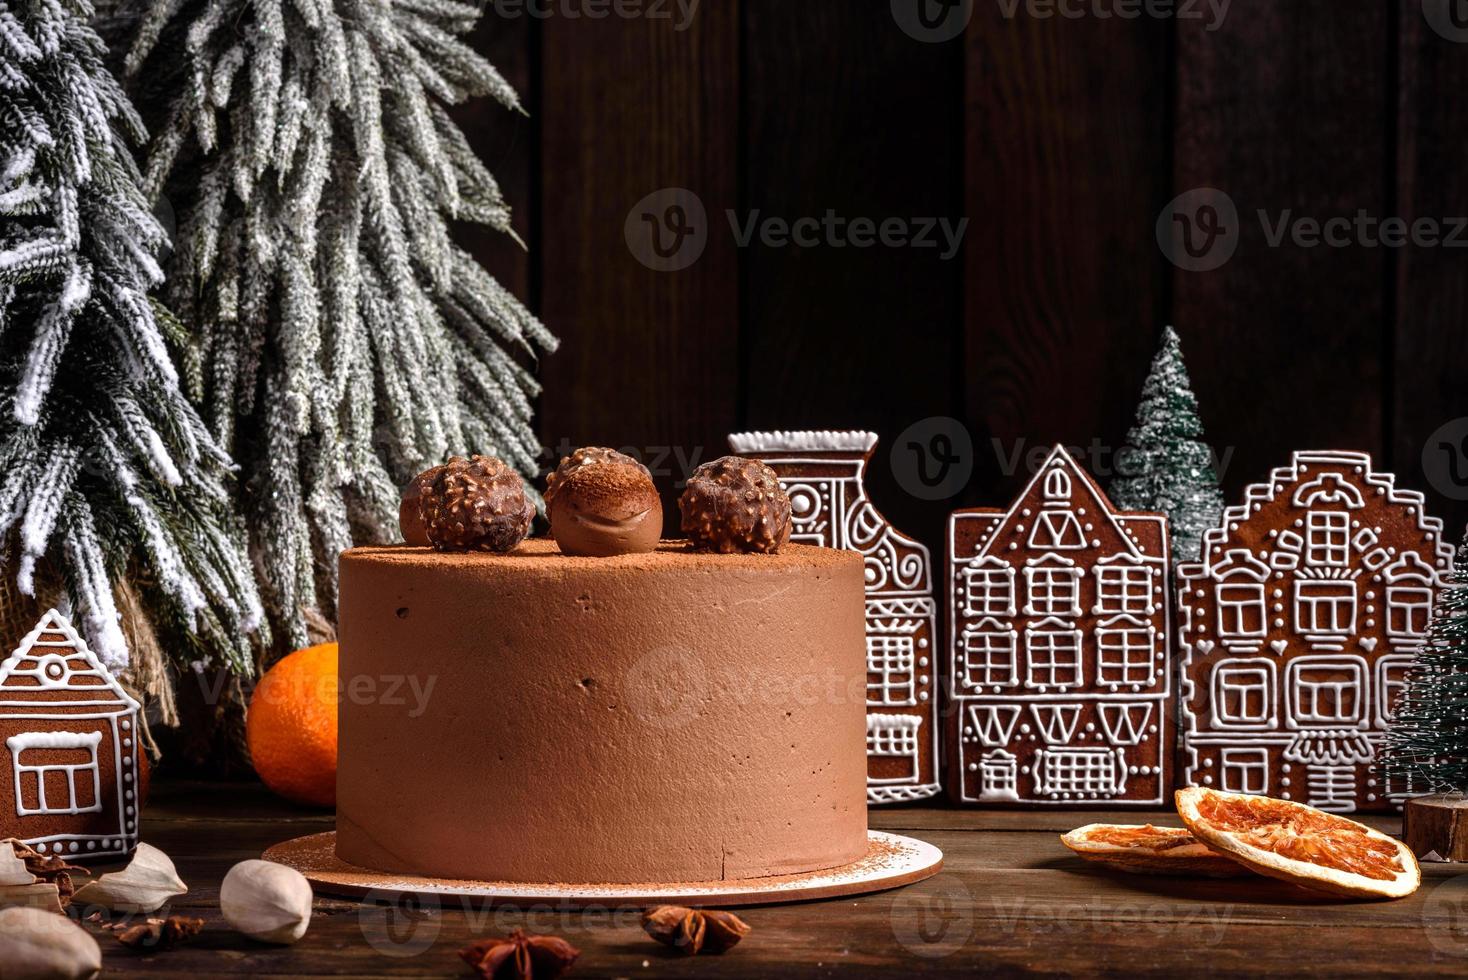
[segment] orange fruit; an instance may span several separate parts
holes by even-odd
[[[1175,792],[1177,811],[1192,834],[1209,846],[1261,874],[1282,879],[1313,890],[1348,897],[1404,897],[1420,886],[1420,869],[1413,853],[1404,843],[1360,823],[1292,801],[1222,792],[1202,787],[1188,787]]]
[[[272,791],[295,802],[319,806],[335,806],[336,794],[338,710],[338,644],[328,643],[294,651],[271,667],[257,685],[250,700],[246,728],[247,745],[257,774]]]
[[[1061,836],[1062,843],[1082,858],[1130,873],[1219,877],[1235,877],[1250,874],[1247,868],[1201,843],[1187,830],[1178,828],[1130,825],[1089,824]]]

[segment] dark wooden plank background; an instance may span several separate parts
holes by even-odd
[[[1205,3],[1198,18],[1119,18],[1036,16],[1056,7],[1026,0],[950,4],[967,28],[944,42],[921,41],[902,28],[920,3],[858,1],[705,0],[684,24],[685,4],[569,4],[490,3],[476,41],[525,96],[528,120],[481,101],[459,115],[506,190],[528,252],[495,235],[465,240],[564,340],[542,366],[541,436],[553,450],[596,442],[633,448],[657,463],[675,528],[677,483],[692,464],[724,453],[724,433],[740,427],[866,427],[882,436],[871,480],[876,501],[900,525],[935,545],[952,506],[1002,503],[1026,475],[1011,460],[1055,440],[1082,447],[1105,484],[1162,325],[1177,325],[1230,497],[1298,449],[1363,448],[1429,498],[1456,536],[1468,514],[1468,393],[1461,381],[1468,352],[1468,268],[1463,247],[1270,244],[1264,222],[1355,216],[1449,219],[1468,214],[1468,113],[1455,96],[1468,80],[1468,35],[1438,13],[1439,0],[1336,4],[1318,0],[1233,0],[1220,24]],[[944,261],[936,249],[738,244],[729,219],[822,217],[829,210],[842,217],[969,219],[962,252]],[[670,186],[692,190],[707,211],[704,253],[682,271],[652,271],[636,259],[623,234],[629,211],[649,194]],[[896,437],[915,422],[953,416],[970,433],[972,478],[961,492],[937,502],[907,493],[892,472]],[[1209,272],[1175,268],[1158,244],[1155,227],[1176,196],[1203,186],[1223,191],[1239,213],[1230,260]]]

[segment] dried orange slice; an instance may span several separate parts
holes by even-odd
[[[1349,897],[1404,897],[1420,886],[1420,869],[1413,853],[1404,843],[1360,823],[1292,801],[1222,792],[1200,786],[1176,790],[1175,800],[1179,815],[1196,838],[1257,872],[1318,891]]]
[[[1247,868],[1201,843],[1186,829],[1143,825],[1089,824],[1061,836],[1062,843],[1081,857],[1126,872],[1145,874],[1223,877],[1234,877],[1250,874]]]

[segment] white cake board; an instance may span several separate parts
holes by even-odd
[[[262,858],[295,868],[307,878],[318,892],[356,898],[379,894],[468,899],[481,904],[553,904],[559,906],[609,906],[620,907],[674,904],[689,906],[745,906],[840,897],[886,890],[920,881],[938,873],[943,863],[942,851],[927,842],[879,831],[868,831],[868,855],[850,864],[814,873],[698,882],[610,884],[528,883],[441,879],[367,870],[343,862],[335,856],[335,831],[298,838],[268,848]]]

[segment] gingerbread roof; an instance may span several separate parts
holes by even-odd
[[[59,711],[69,714],[119,713],[138,710],[139,706],[90,650],[65,617],[51,608],[0,667],[0,715],[33,714],[38,710]]]
[[[1399,489],[1392,474],[1375,472],[1370,453],[1347,451],[1296,451],[1288,465],[1274,468],[1267,482],[1248,485],[1242,503],[1226,508],[1219,525],[1206,531],[1199,561],[1185,563],[1179,570],[1179,574],[1196,576],[1212,570],[1216,565],[1242,559],[1237,547],[1229,548],[1230,529],[1245,523],[1265,504],[1287,494],[1295,506],[1307,506],[1312,500],[1329,501],[1338,500],[1350,506],[1361,506],[1359,484],[1385,499],[1388,504],[1399,506],[1415,521],[1417,530],[1435,541],[1438,558],[1437,576],[1440,580],[1451,559],[1452,549],[1442,538],[1443,522],[1426,514],[1424,495],[1415,491]],[[1349,469],[1356,480],[1342,479],[1336,469]],[[1318,473],[1317,466],[1328,467]]]
[[[1044,526],[1034,521],[1026,539],[1031,541],[1043,529],[1054,536],[1060,547],[1079,550],[1101,548],[1114,553],[1118,545],[1121,553],[1137,561],[1165,555],[1164,526],[1157,515],[1146,513],[1120,513],[1090,474],[1076,462],[1063,445],[1057,443],[1007,510],[985,508],[960,511],[966,520],[981,521],[987,516],[991,518],[979,532],[977,550],[972,554],[952,556],[957,559],[981,558],[990,555],[1004,557],[1003,548],[1012,543],[1020,547],[1023,543],[1004,533],[1004,528],[1027,521],[1036,516],[1026,513],[1026,502],[1034,497],[1037,486],[1052,479],[1052,473],[1062,470],[1073,489],[1074,497],[1090,496],[1100,528],[1065,525]],[[1062,540],[1064,535],[1082,535],[1070,544]],[[1102,536],[1113,540],[1103,542]],[[1048,547],[1057,547],[1053,541]]]

